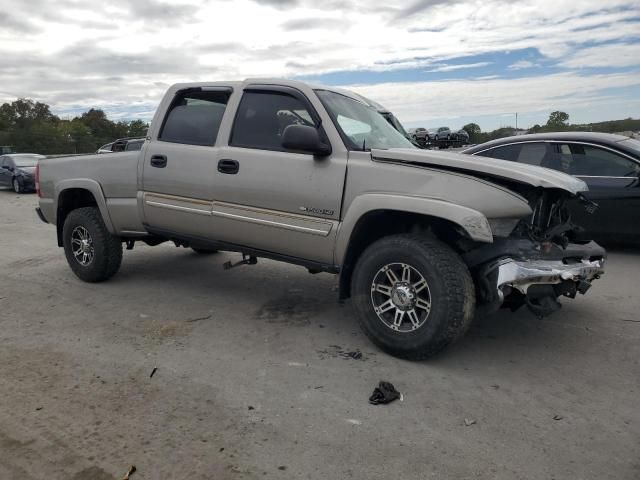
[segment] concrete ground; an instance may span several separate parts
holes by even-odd
[[[524,311],[477,319],[469,334],[457,345],[431,361],[407,362],[388,356],[371,345],[357,327],[349,304],[337,304],[332,275],[310,275],[302,268],[268,261],[223,272],[221,263],[239,255],[221,254],[205,257],[167,245],[126,250],[121,271],[111,282],[95,285],[83,283],[72,274],[55,242],[55,228],[40,222],[33,211],[37,197],[0,190],[0,479],[120,480],[131,464],[138,468],[132,479],[493,479],[640,479],[640,324],[638,290],[640,255],[632,250],[612,251],[606,276],[584,297],[565,301],[563,310],[541,321]],[[387,406],[369,406],[367,398],[380,379],[392,381],[405,398]],[[363,358],[354,360],[345,353],[360,350]]]

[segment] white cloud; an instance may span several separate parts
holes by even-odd
[[[426,71],[427,73],[444,72],[454,71],[458,70],[465,69],[477,68],[486,66],[491,65],[491,62],[476,62],[478,63],[464,64],[455,64],[451,65],[443,64],[439,65],[432,69]]]
[[[526,60],[522,60],[512,63],[514,64],[509,65],[508,69],[513,70],[518,70],[531,68],[536,67],[540,66],[539,65],[533,62]]]
[[[411,123],[430,119],[492,115],[500,115],[506,112],[526,112],[559,110],[569,110],[573,108],[596,107],[602,103],[610,102],[611,98],[601,93],[604,88],[640,87],[640,76],[637,71],[623,74],[595,75],[587,76],[574,73],[567,73],[516,79],[456,80],[371,85],[367,86],[360,85],[346,86],[361,94],[377,101],[394,112],[402,122]]]
[[[615,67],[621,67],[640,66],[640,43],[615,43],[611,44],[603,45],[583,49],[575,53],[576,54],[561,63],[565,66],[571,68]]]
[[[152,111],[168,84],[183,81],[231,79],[260,76],[296,76],[351,70],[396,71],[407,68],[423,68],[437,73],[460,69],[487,66],[488,62],[450,63],[453,58],[523,49],[536,49],[550,60],[561,62],[570,68],[604,63],[609,52],[609,65],[624,66],[637,65],[638,51],[630,39],[637,37],[640,0],[521,0],[448,0],[389,0],[384,2],[367,0],[230,0],[203,2],[196,0],[106,0],[98,3],[75,0],[0,0],[0,18],[0,102],[26,96],[50,103],[56,111],[69,111],[97,106],[119,115],[126,115],[127,106],[136,105],[130,112]],[[527,90],[544,84],[551,93],[572,80],[591,85],[589,96],[576,87],[575,101],[587,101],[598,91],[621,82],[617,76],[593,77],[568,74],[564,77],[551,76],[507,81],[486,76],[482,79],[429,84],[429,90],[464,91],[460,102],[424,103],[434,101],[408,90],[409,83],[374,87],[382,99],[393,99],[411,118],[443,112],[502,111],[505,104],[526,108],[541,108],[538,102],[552,97]],[[617,43],[621,48],[584,46],[604,41]],[[525,60],[511,64],[514,70],[524,65]],[[561,94],[570,99],[573,93],[563,89]]]

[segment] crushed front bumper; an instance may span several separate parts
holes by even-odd
[[[498,266],[498,276],[496,284],[498,295],[504,297],[504,292],[507,287],[518,290],[522,294],[527,295],[529,288],[534,285],[557,285],[568,281],[577,283],[577,291],[585,294],[591,281],[600,277],[604,272],[604,260],[588,260],[584,259],[576,263],[565,264],[560,261],[516,261],[509,258],[502,261]]]
[[[501,307],[516,309],[526,304],[532,312],[539,316],[545,316],[561,308],[557,298],[561,296],[574,298],[577,293],[584,294],[590,287],[593,280],[599,278],[604,272],[606,253],[601,247],[593,242],[586,244],[571,244],[564,248],[556,246],[543,246],[529,242],[515,240],[492,246],[492,250],[476,252],[465,260],[482,260],[471,267],[476,274],[477,291],[480,302],[491,311]],[[503,253],[497,258],[487,261],[485,255],[499,253]]]

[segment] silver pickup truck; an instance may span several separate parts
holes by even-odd
[[[374,343],[393,355],[414,359],[428,357],[446,347],[465,333],[477,309],[529,307],[536,315],[546,315],[560,307],[557,297],[576,297],[603,273],[605,251],[595,243],[574,243],[574,229],[563,203],[580,200],[584,182],[553,170],[499,160],[417,149],[359,96],[346,91],[285,80],[249,80],[242,82],[181,83],[170,88],[158,108],[141,151],[41,160],[37,172],[40,219],[57,226],[57,238],[75,275],[86,282],[100,282],[112,277],[121,265],[123,244],[130,248],[139,240],[153,246],[166,241],[206,254],[222,250],[242,253],[240,264],[254,264],[262,256],[304,266],[311,272],[339,273],[339,296],[351,299],[361,327]]]

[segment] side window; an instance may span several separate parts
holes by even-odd
[[[543,162],[547,153],[547,143],[523,143],[517,158],[517,162],[538,166],[545,166]]]
[[[281,142],[282,133],[287,126],[297,124],[313,126],[312,115],[301,101],[287,94],[278,92],[256,92],[250,91],[244,93],[238,109],[231,136],[230,145],[240,147],[284,151]]]
[[[128,142],[125,149],[127,151],[137,151],[141,150],[143,143],[142,141],[135,141],[131,142]]]
[[[605,149],[588,145],[578,144],[559,144],[560,158],[566,172],[572,175],[583,176],[622,177],[637,175],[640,170],[638,164],[627,158]]]
[[[174,100],[166,116],[158,139],[162,141],[185,144],[211,146],[215,144],[218,132],[230,94],[228,91],[194,91],[178,94]]]
[[[521,148],[521,144],[514,144],[500,147],[497,147],[485,152],[479,153],[479,155],[486,156],[498,159],[514,161],[518,158]]]

